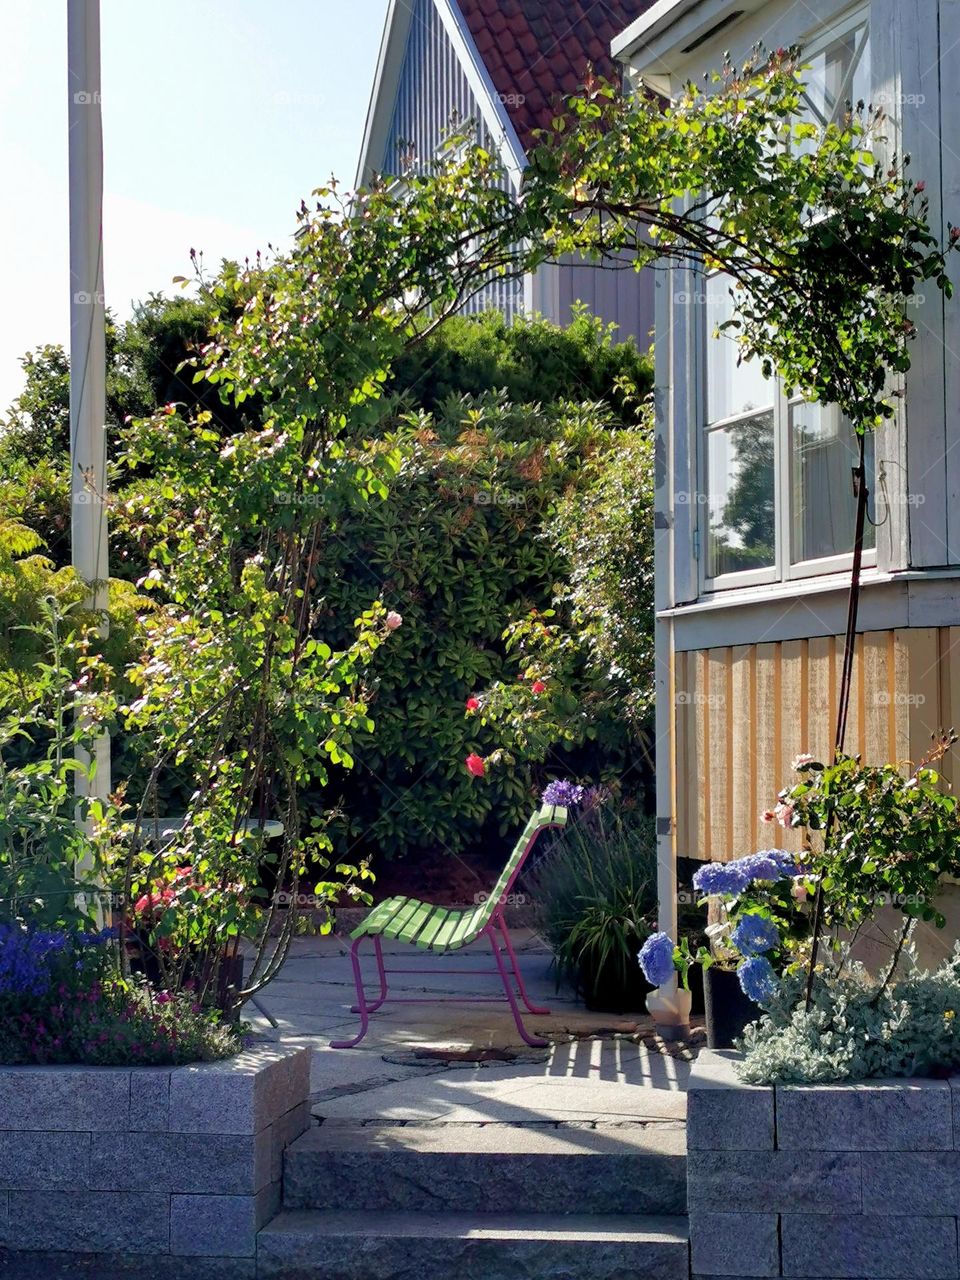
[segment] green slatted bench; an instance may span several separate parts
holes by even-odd
[[[382,939],[408,943],[422,951],[443,954],[461,949],[483,937],[490,941],[497,968],[485,971],[499,975],[506,995],[453,997],[389,997],[393,1003],[439,1003],[457,1001],[468,1003],[507,1000],[521,1038],[528,1044],[539,1048],[549,1042],[530,1034],[524,1025],[517,996],[528,1012],[543,1016],[550,1011],[532,1004],[527,993],[503,915],[504,906],[525,861],[542,830],[566,824],[567,809],[557,806],[544,805],[530,818],[489,896],[477,907],[462,909],[446,908],[409,897],[395,896],[377,905],[353,933],[351,955],[358,1000],[352,1011],[359,1013],[361,1021],[359,1033],[350,1040],[332,1042],[332,1048],[354,1048],[367,1034],[370,1015],[388,1001],[388,973],[463,972],[455,970],[427,970],[387,969],[383,960]],[[360,961],[360,948],[365,938],[372,938],[379,980],[379,995],[372,1001],[367,998]]]

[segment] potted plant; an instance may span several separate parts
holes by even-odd
[[[620,1014],[643,1010],[650,987],[637,961],[638,950],[651,932],[656,908],[655,862],[656,850],[652,820],[628,807],[614,807],[610,796],[596,788],[584,793],[584,807],[555,842],[548,856],[540,858],[535,874],[535,892],[539,902],[543,930],[556,958],[558,977],[567,977],[576,987],[590,1010]]]
[[[677,947],[665,932],[650,938],[639,959],[650,982],[663,987],[677,970],[684,986],[689,992],[689,971],[695,960],[703,970],[705,1020],[709,1048],[729,1048],[760,1015],[763,1002],[776,990],[778,973],[790,959],[790,942],[808,931],[802,893],[796,892],[809,871],[800,864],[796,855],[780,850],[763,850],[731,862],[706,864],[694,875],[694,888],[715,917],[705,930],[711,945],[692,953],[685,937]],[[656,997],[647,1006],[659,1022],[663,1012]]]

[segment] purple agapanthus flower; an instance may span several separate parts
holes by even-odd
[[[767,917],[755,912],[748,912],[739,916],[731,940],[738,950],[745,956],[755,956],[776,948],[780,942],[780,936],[775,924]]]
[[[580,803],[583,799],[585,792],[584,787],[567,780],[554,780],[547,785],[542,794],[542,800],[545,804],[569,808]]]
[[[741,988],[746,996],[757,1004],[764,1004],[774,997],[779,989],[778,979],[772,966],[766,956],[759,955],[749,957],[738,967],[737,972]]]
[[[641,968],[648,982],[657,987],[662,986],[672,978],[675,973],[673,940],[665,932],[659,932],[648,937],[640,951],[638,957]]]

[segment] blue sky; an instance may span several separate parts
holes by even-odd
[[[189,273],[189,248],[203,249],[206,266],[214,267],[222,256],[240,257],[290,236],[298,202],[332,173],[351,184],[388,0],[101,0],[105,190],[104,236],[106,304],[124,318],[133,302],[151,292],[172,292],[171,276]],[[68,300],[66,0],[0,0],[0,150],[5,198],[0,203],[6,301],[0,326],[0,414],[23,384],[17,357],[40,342],[68,340]]]

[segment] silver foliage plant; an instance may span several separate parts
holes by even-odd
[[[763,1018],[747,1028],[739,1046],[746,1056],[738,1071],[744,1081],[753,1084],[815,1083],[873,1078],[932,1075],[960,1063],[960,947],[958,943],[951,957],[933,971],[912,970],[886,990],[859,965],[848,965],[844,972],[816,976],[810,1010],[805,1010],[802,997],[804,980],[800,973],[786,976],[780,993],[768,1006]]]

